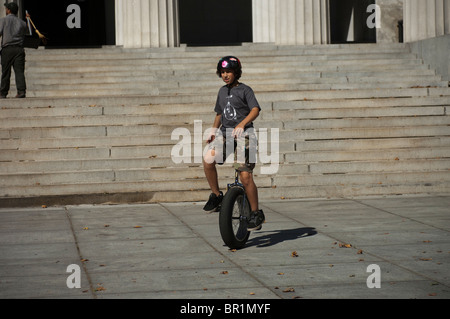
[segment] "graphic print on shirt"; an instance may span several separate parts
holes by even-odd
[[[227,98],[227,104],[223,111],[225,119],[230,121],[232,120],[236,120],[237,118],[237,114],[236,110],[230,101],[233,97],[233,95],[229,95]]]

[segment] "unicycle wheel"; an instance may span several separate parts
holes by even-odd
[[[249,237],[250,233],[247,229],[247,219],[250,215],[250,206],[245,194],[245,190],[241,187],[231,187],[224,197],[219,216],[220,233],[225,244],[231,249],[239,249],[244,247]]]

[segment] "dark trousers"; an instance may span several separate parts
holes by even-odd
[[[1,61],[2,71],[0,93],[3,96],[7,96],[10,88],[11,69],[13,68],[15,73],[16,83],[17,90],[19,94],[26,92],[25,69],[25,51],[23,47],[15,46],[8,46],[3,48],[1,52]]]

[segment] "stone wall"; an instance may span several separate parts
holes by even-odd
[[[400,40],[398,24],[400,20],[403,20],[403,8],[404,0],[377,0],[376,3],[380,6],[381,10],[381,27],[377,29],[377,43],[396,43],[400,42]]]
[[[409,43],[413,53],[417,54],[417,56],[423,59],[425,63],[430,65],[434,69],[443,77],[443,80],[450,82],[450,35],[447,35],[438,37]]]

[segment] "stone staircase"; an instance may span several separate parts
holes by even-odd
[[[261,174],[261,168],[270,168],[270,163],[258,166],[254,175],[262,199],[344,197],[417,194],[450,194],[450,88],[436,73],[410,52],[405,44],[383,45],[280,46],[251,44],[237,47],[223,47],[127,50],[120,48],[27,51],[28,98],[24,100],[10,99],[0,101],[0,206],[16,206],[93,203],[204,201],[210,192],[200,163],[196,162],[176,164],[179,159],[171,154],[180,137],[171,135],[178,128],[189,130],[193,142],[196,132],[203,132],[211,125],[217,92],[222,83],[215,75],[215,66],[221,56],[232,54],[240,57],[244,67],[243,82],[253,87],[264,111],[255,124],[258,133],[267,129],[269,140],[279,128],[280,144],[268,143],[268,153],[278,148],[280,165],[276,174]],[[222,187],[233,180],[234,173],[231,164],[218,168]],[[13,87],[9,95],[16,95]]]

